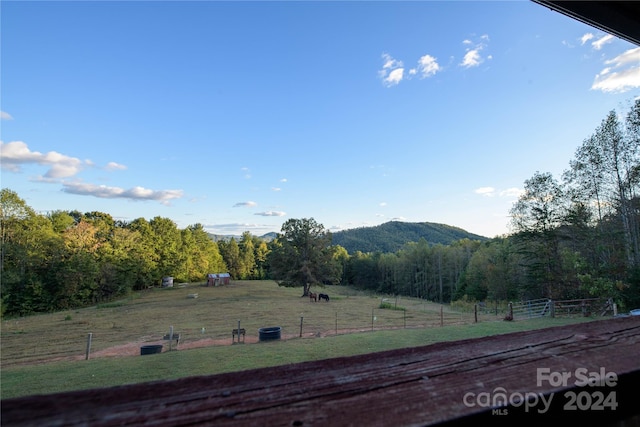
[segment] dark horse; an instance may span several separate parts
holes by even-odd
[[[317,303],[317,294],[309,292],[309,296],[311,301],[316,301]]]
[[[323,293],[321,293],[318,295],[318,299],[320,300],[324,300],[323,299],[328,302],[329,302],[330,299],[328,295]]]

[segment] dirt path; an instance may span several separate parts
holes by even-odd
[[[146,342],[137,341],[100,350],[91,353],[90,358],[120,357],[135,356],[140,356],[140,346],[146,345],[163,344],[164,346],[163,352],[168,351],[168,346],[166,341],[161,340],[153,342],[145,341]],[[198,340],[179,343],[177,350],[184,350],[216,346],[232,345],[231,339],[218,339],[206,338]],[[336,330],[317,334],[311,333],[303,334],[302,338],[310,338],[336,335]],[[370,331],[370,329],[338,329],[337,335]],[[81,355],[69,357],[61,358],[57,358],[54,360],[83,360],[86,356]],[[250,336],[245,338],[245,343],[250,344],[259,343],[258,337],[254,336]],[[284,340],[300,338],[300,335],[282,335],[280,339]]]
[[[140,355],[140,347],[144,345],[155,345],[160,344],[164,345],[163,352],[169,351],[169,347],[166,341],[162,340],[153,341],[139,340],[120,345],[110,347],[105,349],[90,352],[90,359],[116,357],[131,357]],[[315,338],[372,331],[370,328],[353,328],[351,329],[342,329],[326,331],[322,333],[306,333],[301,337],[297,334],[287,334],[281,336],[281,340],[286,340],[300,338],[310,339]],[[230,339],[221,339],[205,338],[197,340],[179,343],[177,350],[181,351],[190,349],[217,346],[228,346],[233,344]],[[55,357],[41,359],[36,361],[17,363],[21,365],[39,364],[60,361],[69,361],[84,360],[86,356],[82,355]],[[244,342],[247,344],[254,344],[259,342],[258,336],[247,336]],[[376,328],[376,330],[383,329],[401,329],[401,327],[394,327],[390,328]]]

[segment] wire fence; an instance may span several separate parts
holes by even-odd
[[[434,328],[455,325],[462,325],[485,321],[501,320],[502,318],[491,313],[469,312],[455,312],[445,309],[443,305],[440,311],[427,310],[423,311],[404,309],[372,308],[368,314],[328,309],[321,312],[306,313],[298,317],[281,317],[276,315],[266,324],[263,319],[244,318],[240,316],[236,320],[229,319],[223,324],[217,324],[203,329],[193,328],[185,328],[181,330],[181,342],[186,343],[206,338],[210,338],[222,344],[225,339],[230,345],[235,340],[232,333],[233,329],[245,329],[246,338],[250,341],[257,339],[261,328],[270,327],[280,327],[282,338],[286,339],[300,337],[322,337],[361,332],[385,330],[402,329]]]
[[[260,328],[279,327],[282,339],[325,337],[370,331],[433,328],[504,320],[510,311],[506,303],[495,304],[469,303],[465,305],[442,305],[415,299],[373,298],[355,306],[341,305],[339,298],[335,303],[295,301],[299,310],[272,309],[259,311],[237,310],[204,318],[196,316],[188,319],[178,310],[172,320],[149,319],[150,325],[134,327],[121,327],[117,317],[99,310],[92,313],[95,322],[104,318],[107,324],[104,329],[98,329],[84,320],[59,322],[55,328],[50,325],[50,330],[30,331],[19,326],[20,320],[4,321],[2,333],[2,365],[7,366],[56,360],[88,358],[96,353],[96,357],[120,356],[138,354],[142,345],[162,343],[165,350],[220,345],[231,345],[238,341],[250,343],[259,341]],[[513,321],[543,316],[579,316],[602,315],[611,304],[610,300],[539,300],[512,304]],[[243,336],[233,336],[233,329],[244,329]],[[126,316],[127,307],[117,307],[112,310],[124,310],[120,316]]]

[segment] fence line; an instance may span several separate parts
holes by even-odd
[[[180,335],[180,347],[185,344],[205,340],[213,340],[212,345],[229,345],[233,342],[232,329],[239,327],[238,320],[246,331],[247,343],[258,339],[258,330],[264,327],[281,326],[283,338],[332,336],[358,332],[401,329],[436,328],[454,325],[466,325],[478,322],[499,321],[504,320],[504,312],[496,307],[486,307],[476,303],[474,311],[453,311],[441,305],[439,310],[432,305],[428,310],[423,303],[396,308],[373,307],[367,316],[366,311],[355,313],[339,310],[327,305],[325,310],[306,311],[299,316],[284,319],[274,312],[273,321],[265,322],[264,318],[244,317],[240,311],[235,319],[227,316],[211,324],[211,319],[205,324],[176,325],[175,333]],[[3,335],[3,365],[7,366],[18,363],[29,363],[82,356],[84,360],[90,357],[89,353],[108,349],[163,341],[163,336],[170,327],[162,324],[154,331],[141,331],[139,336],[129,333],[125,337],[117,330],[92,334],[81,342],[73,340],[57,340],[51,343],[41,342],[35,347],[20,350],[19,336]],[[606,307],[612,307],[612,301],[597,299],[552,301],[548,299],[540,299],[513,304],[514,320],[545,316],[600,315],[607,311]]]
[[[341,335],[349,333],[384,330],[430,328],[475,323],[474,313],[458,312],[447,312],[396,310],[373,308],[368,316],[359,315],[333,310],[322,313],[306,313],[302,316],[273,322],[265,324],[249,317],[245,318],[240,317],[242,328],[246,329],[247,337],[258,337],[258,329],[263,327],[280,326],[282,330],[282,336],[289,338],[300,337]],[[188,342],[211,338],[217,341],[224,340],[232,341],[231,329],[236,327],[237,320],[222,322],[214,326],[206,326],[206,333],[202,333],[201,328],[181,329],[181,342]],[[494,321],[503,319],[492,314],[480,314],[479,321]]]
[[[592,298],[565,300],[553,300],[545,298],[512,303],[512,314],[513,320],[534,318],[547,316],[552,317],[578,315],[588,317],[594,314],[602,316],[609,314],[614,314],[615,309],[612,299]]]
[[[551,314],[551,300],[547,298],[542,299],[530,300],[512,304],[513,309],[512,313],[513,319],[534,318],[546,316]]]

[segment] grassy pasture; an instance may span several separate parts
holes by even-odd
[[[371,352],[564,324],[586,319],[538,319],[515,322],[502,322],[498,316],[480,314],[478,324],[473,324],[473,313],[457,313],[444,306],[444,327],[440,327],[440,305],[409,298],[390,298],[383,302],[406,310],[378,309],[383,297],[359,292],[347,287],[328,287],[321,290],[331,296],[331,302],[310,302],[308,298],[300,298],[300,288],[281,288],[271,281],[249,282],[236,281],[229,286],[210,288],[192,284],[183,288],[155,289],[106,305],[24,318],[3,320],[1,332],[2,398],[65,391],[233,371]],[[139,355],[140,344],[163,343],[162,336],[168,332],[170,324],[181,337],[179,351],[167,352],[167,343],[163,354],[140,357],[105,357],[112,356]],[[283,341],[256,343],[259,327],[282,326]],[[246,345],[231,345],[231,329],[236,328],[238,320],[247,331]],[[90,360],[84,360],[87,335],[90,331],[93,335]],[[120,347],[129,347],[129,354],[108,351]],[[299,338],[301,317],[303,317],[303,337]],[[187,297],[198,292],[198,298]]]
[[[162,342],[161,338],[173,325],[175,333],[181,333],[181,343],[185,345],[206,338],[231,341],[231,330],[237,327],[238,320],[247,332],[247,341],[257,340],[259,327],[282,326],[284,339],[300,335],[300,318],[303,317],[303,336],[319,336],[336,334],[336,322],[339,333],[372,329],[372,314],[374,329],[405,327],[416,327],[440,324],[440,305],[402,297],[396,303],[407,311],[378,309],[382,298],[343,287],[335,286],[321,289],[331,296],[331,301],[311,303],[309,299],[300,297],[301,289],[279,287],[274,281],[235,281],[230,286],[208,287],[197,284],[141,292],[119,301],[81,309],[3,320],[1,330],[2,350],[0,359],[3,367],[28,363],[42,363],[63,358],[84,356],[88,332],[92,334],[92,353],[128,343],[150,344]],[[470,323],[473,314],[454,312],[444,306],[444,324]],[[395,299],[389,299],[388,304],[396,305]],[[188,298],[188,294],[196,294],[199,298]],[[486,320],[494,316],[483,316]]]

